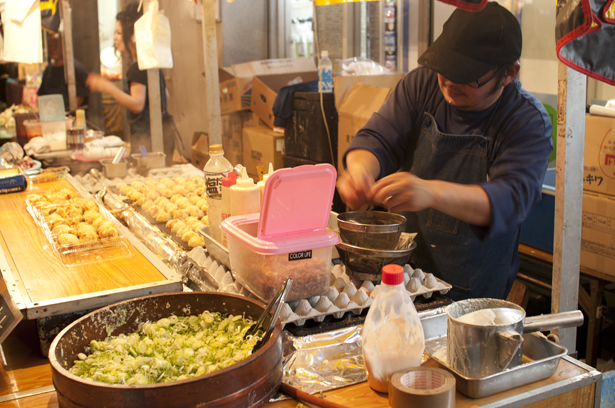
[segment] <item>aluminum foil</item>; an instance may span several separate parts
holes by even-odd
[[[133,234],[143,242],[152,252],[158,256],[180,275],[182,267],[186,264],[187,258],[185,252],[180,248],[170,239],[162,234],[160,230],[151,224],[133,209],[113,193],[107,191],[99,194],[105,205],[116,217],[123,220]]]
[[[298,388],[305,392],[312,394],[340,388],[368,380],[362,353],[362,344],[361,340],[362,326],[353,326],[344,329],[301,337],[296,337],[285,331],[284,336],[284,349],[283,382]]]

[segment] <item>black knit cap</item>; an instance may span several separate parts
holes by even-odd
[[[522,37],[520,24],[512,13],[495,2],[488,2],[481,11],[468,11],[457,8],[443,26],[443,32],[425,52],[418,59],[419,64],[429,67],[455,83],[466,84],[477,80],[496,67],[512,64],[520,58],[522,45]]]

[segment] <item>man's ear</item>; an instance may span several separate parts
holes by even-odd
[[[520,63],[521,62],[517,61],[516,62],[512,64],[506,72],[506,76],[502,82],[502,86],[505,86],[512,82],[518,76],[520,69]]]

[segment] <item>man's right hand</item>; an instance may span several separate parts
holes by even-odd
[[[347,166],[346,170],[338,179],[337,186],[339,194],[346,205],[353,210],[363,210],[372,204],[372,198],[371,189],[380,173],[380,165],[376,157],[370,152],[366,150],[353,150],[347,154],[346,159]]]

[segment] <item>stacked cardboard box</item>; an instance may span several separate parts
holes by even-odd
[[[587,114],[586,119],[584,161],[582,225],[581,252],[581,266],[615,277],[615,118],[598,116]]]
[[[338,173],[342,174],[343,168],[342,159],[346,150],[352,139],[371,117],[373,113],[378,111],[397,83],[404,77],[400,74],[393,74],[389,75],[334,77],[335,100],[338,112]]]

